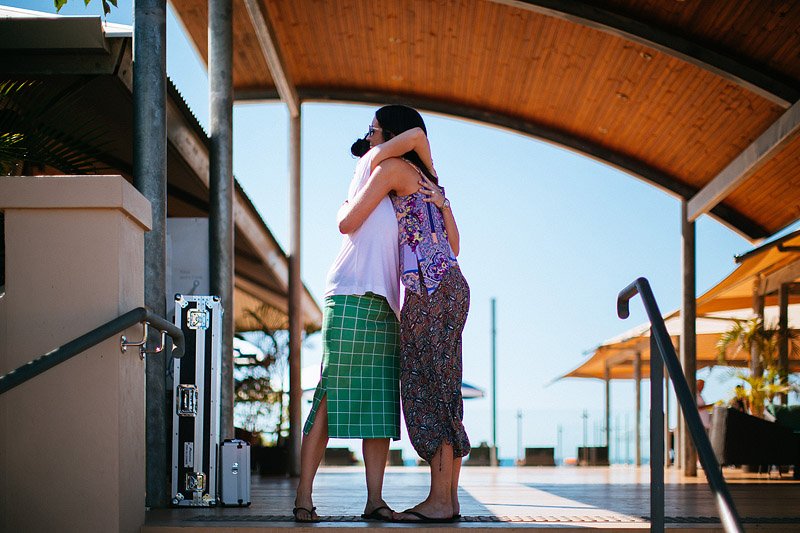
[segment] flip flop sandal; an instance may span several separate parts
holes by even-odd
[[[407,510],[402,513],[409,514],[418,518],[417,520],[413,520],[403,519],[399,520],[400,522],[411,523],[451,523],[455,521],[455,515],[450,517],[440,518],[429,517],[421,513],[411,510]]]
[[[320,518],[313,518],[314,511],[316,510],[316,507],[312,507],[310,511],[308,508],[302,507],[295,507],[292,511],[294,518],[294,522],[305,523],[311,523],[320,522]],[[298,513],[302,511],[307,513],[312,518],[308,519],[302,519],[298,517]]]
[[[387,506],[379,506],[371,511],[370,513],[365,513],[361,515],[361,518],[365,520],[372,520],[388,522],[393,521],[392,514],[395,512]],[[385,510],[389,511],[389,515],[381,514],[380,511]]]

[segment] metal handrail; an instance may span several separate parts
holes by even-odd
[[[138,323],[145,324],[142,342],[130,343],[122,336],[120,345],[121,351],[125,352],[127,346],[139,346],[141,355],[161,352],[164,346],[165,335],[169,335],[173,341],[173,356],[178,358],[183,356],[185,348],[184,336],[182,330],[173,324],[144,307],[139,307],[120,316],[44,355],[0,377],[0,395],[8,391],[59,364],[89,349],[112,336],[125,330]],[[144,345],[147,338],[147,323],[162,331],[161,346],[152,352],[145,352]]]
[[[698,454],[699,459],[715,498],[719,512],[721,522],[726,532],[744,532],[743,526],[699,415],[695,399],[692,395],[647,278],[640,277],[619,293],[617,303],[617,313],[620,318],[625,319],[629,317],[629,302],[637,293],[641,295],[646,311],[651,323],[651,353],[650,357],[651,381],[651,531],[664,531],[664,480],[663,419],[663,366],[666,366],[687,425]]]

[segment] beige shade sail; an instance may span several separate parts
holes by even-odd
[[[595,349],[581,365],[559,378],[593,378],[604,379],[606,366],[609,367],[609,379],[634,379],[634,362],[637,351],[641,358],[641,378],[649,378],[650,344],[649,323],[631,329],[617,337],[608,340]],[[717,344],[721,334],[729,329],[736,320],[747,320],[755,315],[750,308],[731,311],[718,312],[706,317],[699,317],[696,324],[697,342],[697,369],[720,364],[717,355]],[[665,317],[665,322],[677,354],[682,325],[679,312],[676,311]],[[795,339],[790,350],[790,372],[800,371],[800,340]],[[740,353],[727,353],[724,364],[728,366],[745,367],[748,363],[748,354]],[[789,326],[796,332],[800,325],[800,305],[791,305],[789,309]],[[777,323],[778,309],[775,305],[765,308],[765,319],[768,324]]]
[[[697,314],[696,328],[697,342],[696,357],[698,369],[718,364],[717,343],[721,334],[729,329],[735,320],[746,320],[755,316],[753,309],[754,293],[763,294],[765,298],[764,318],[768,327],[776,327],[778,322],[777,289],[781,283],[790,283],[800,280],[800,230],[757,248],[736,258],[739,265],[731,274],[697,299]],[[558,378],[592,378],[605,379],[607,366],[609,379],[632,379],[634,375],[634,360],[638,352],[642,360],[641,375],[644,379],[649,376],[650,346],[649,323],[633,328],[603,343],[593,350],[586,360],[573,370]],[[663,316],[677,354],[682,324],[679,310]],[[800,294],[791,294],[788,317],[790,329],[797,330],[800,326]],[[800,371],[800,340],[794,339],[790,348],[790,372]],[[734,354],[728,353],[724,364],[731,366],[747,366],[747,354]]]
[[[697,299],[697,310],[698,316],[722,310],[739,309],[753,306],[753,297],[756,293],[765,295],[765,305],[777,305],[777,292],[779,284],[800,280],[800,231],[796,231],[781,238],[754,249],[747,253],[736,257],[737,269],[719,283]],[[791,294],[789,303],[800,303],[800,294]]]

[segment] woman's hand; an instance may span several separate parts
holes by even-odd
[[[448,242],[454,255],[458,256],[460,248],[460,237],[456,222],[448,200],[445,197],[441,188],[431,181],[428,177],[423,174],[418,182],[421,185],[419,191],[426,196],[422,200],[428,203],[432,203],[442,211],[443,218]]]
[[[426,176],[422,173],[421,178],[418,182],[420,186],[419,192],[427,196],[422,200],[428,203],[432,203],[440,209],[442,209],[446,199],[442,192],[443,191]]]

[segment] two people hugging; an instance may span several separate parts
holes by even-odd
[[[462,460],[471,447],[463,424],[462,373],[462,334],[469,307],[469,287],[458,265],[459,235],[453,211],[434,169],[424,121],[416,110],[399,104],[378,108],[365,136],[354,143],[350,151],[359,158],[346,200],[338,211],[338,228],[344,236],[340,250],[327,275],[323,316],[321,377],[314,396],[312,408],[303,430],[300,478],[293,511],[296,522],[320,521],[312,500],[313,482],[330,437],[363,439],[362,449],[366,473],[367,500],[362,518],[383,521],[424,522],[451,522],[459,519],[458,482]],[[382,486],[390,439],[400,439],[400,402],[412,446],[430,466],[430,491],[426,500],[398,514],[383,499]],[[401,309],[400,284],[405,292]]]

